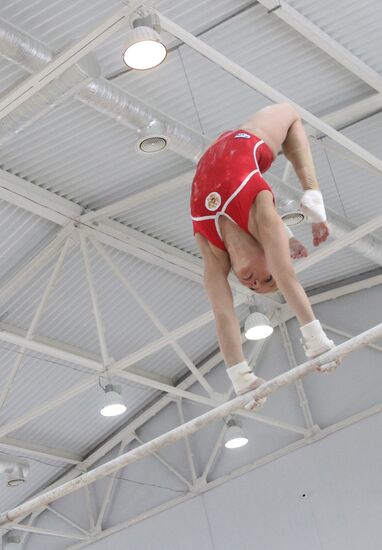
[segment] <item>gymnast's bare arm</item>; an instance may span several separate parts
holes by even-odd
[[[206,238],[200,234],[196,234],[195,237],[204,261],[204,285],[215,316],[216,328],[219,344],[226,363],[228,367],[241,362],[245,360],[242,349],[240,327],[239,322],[236,316],[233,303],[233,296],[227,279],[231,268],[229,257],[227,253],[221,250],[213,251]]]

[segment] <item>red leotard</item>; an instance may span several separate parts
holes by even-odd
[[[245,130],[237,130],[223,133],[207,150],[199,161],[192,186],[191,199],[191,215],[193,222],[194,234],[199,233],[206,237],[208,241],[219,248],[225,250],[225,246],[221,236],[218,220],[221,215],[226,216],[248,233],[248,225],[249,211],[259,192],[264,190],[273,191],[260,174],[268,170],[273,160],[273,154],[271,150],[261,139]]]

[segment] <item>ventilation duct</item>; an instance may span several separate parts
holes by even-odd
[[[209,143],[192,130],[183,126],[151,108],[130,94],[102,79],[93,79],[80,89],[77,95],[79,99],[96,110],[106,115],[120,123],[131,128],[140,129],[148,126],[154,121],[160,122],[169,141],[169,148],[176,153],[196,163],[197,161]]]
[[[0,48],[1,54],[9,60],[17,64],[26,70],[32,73],[42,69],[53,59],[54,55],[52,51],[41,43],[18,29],[2,19],[0,19]]]
[[[120,123],[138,129],[148,126],[153,119],[158,120],[164,125],[172,151],[196,163],[209,142],[197,133],[145,105],[144,103],[103,79],[93,78],[89,81],[87,77],[93,70],[88,73],[89,67],[95,64],[85,62],[85,66],[79,63],[67,71],[31,99],[23,104],[10,115],[0,120],[0,143],[7,141],[55,105],[74,94],[83,102]],[[53,58],[53,53],[37,41],[6,23],[0,20],[0,53],[31,72],[40,69]],[[373,262],[382,265],[381,241],[372,237],[364,237],[350,246]],[[355,228],[331,211],[328,215],[333,235],[338,238]],[[291,200],[299,200],[301,193],[285,184],[279,184],[275,190],[276,195]]]
[[[0,144],[4,144],[56,106],[75,94],[76,90],[90,78],[99,77],[100,71],[94,57],[89,54],[47,85],[39,92],[23,103],[11,113],[0,120]],[[0,19],[0,53],[11,61],[16,63],[29,72],[33,73],[45,67],[54,57],[54,52],[26,34]]]

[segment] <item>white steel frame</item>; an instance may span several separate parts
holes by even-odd
[[[52,221],[62,227],[51,243],[8,283],[0,289],[0,302],[7,300],[29,277],[55,256],[63,244],[73,246],[76,242],[69,237],[79,231],[80,236],[94,307],[96,299],[86,253],[85,235],[163,267],[201,283],[201,265],[194,258],[107,219],[111,216],[154,198],[166,189],[177,189],[190,180],[188,173],[167,183],[94,212],[83,213],[79,207],[3,171],[1,177],[0,198]],[[176,339],[213,319],[209,313],[170,333],[162,326],[163,338],[119,362],[110,365],[111,370],[124,378],[165,391],[175,399],[182,426],[150,442],[142,444],[139,448],[116,459],[112,467],[123,467],[124,461],[146,452],[156,452],[158,446],[184,436],[192,480],[191,484],[184,479],[190,493],[100,533],[115,483],[110,482],[102,510],[96,521],[92,520],[91,534],[72,522],[72,526],[82,531],[87,539],[69,548],[75,550],[112,533],[217,485],[222,481],[208,482],[207,477],[219,451],[225,429],[224,425],[209,458],[201,479],[197,479],[190,445],[187,436],[203,424],[236,411],[249,399],[249,395],[219,405],[214,409],[184,425],[181,399],[186,398],[214,407],[221,401],[221,396],[211,393],[214,399],[197,396],[186,391],[187,387],[222,360],[219,352],[213,359],[188,377],[186,381],[175,387],[157,379],[132,372],[132,362],[166,345],[177,346]],[[280,310],[283,340],[292,370],[264,385],[254,393],[259,397],[273,392],[282,384],[296,381],[307,430],[266,419],[268,423],[304,434],[303,439],[230,475],[233,477],[343,427],[382,410],[381,404],[324,430],[317,429],[311,416],[300,378],[322,361],[333,361],[337,355],[347,354],[361,346],[369,345],[380,352],[380,347],[370,343],[381,334],[381,325],[349,340],[321,358],[296,367],[284,322],[292,315],[284,305]],[[93,48],[99,42],[126,23],[127,17],[139,3],[131,2],[129,6],[58,57],[42,71],[22,84],[12,96],[6,97],[0,103],[0,118],[5,115]],[[312,24],[284,3],[277,2],[282,6],[274,12],[290,24],[294,17],[294,27],[380,92],[382,79],[365,65],[317,28],[312,33]],[[42,301],[28,332],[25,336],[9,331],[0,331],[0,339],[76,362],[93,371],[102,372],[109,361],[106,345],[101,336],[102,326],[99,309],[95,306],[95,316],[101,343],[102,361],[68,351],[58,344],[50,345],[31,338],[47,296]],[[244,82],[275,101],[290,100],[164,17],[159,14],[164,28]],[[382,161],[343,136],[333,128],[296,104],[302,117],[313,127],[327,135],[377,170],[382,172]],[[133,429],[146,421],[152,412],[166,406],[168,398],[164,397],[136,422],[130,423],[81,464],[85,468],[89,467],[120,442],[121,450],[137,436]],[[337,250],[349,245],[354,237],[360,238],[381,226],[382,219],[378,217],[339,240],[324,254],[312,256],[311,264],[303,261],[297,271],[302,270]],[[27,443],[3,438],[0,443],[61,460],[78,465],[79,457],[58,451],[34,447]],[[382,275],[369,280],[350,285],[345,289],[334,289],[312,299],[313,303],[382,283]],[[5,435],[24,423],[55,407],[52,401],[7,426],[0,433]],[[33,506],[27,503],[0,517],[0,523],[8,528],[8,519],[19,519],[32,511]],[[74,480],[69,487],[83,486],[95,480],[99,472],[106,472],[111,467],[106,464]],[[32,527],[31,524],[38,514],[33,512],[29,525],[11,525],[25,531],[82,539],[83,535],[63,534]],[[77,387],[57,397],[57,405],[86,390]],[[277,6],[273,0],[259,0],[270,9]],[[236,299],[236,305],[244,303],[246,298],[243,294]],[[40,503],[49,497],[41,495],[33,501]],[[152,319],[152,314],[141,299],[141,305]],[[77,473],[71,472],[62,478],[74,479]],[[62,489],[53,488],[50,495],[61,494]],[[333,331],[348,337],[339,329],[328,327]],[[261,415],[244,413],[259,420]],[[61,520],[71,523],[69,519],[61,514]],[[368,110],[371,106],[361,105],[360,109]],[[166,464],[170,471],[176,472],[172,465]],[[59,516],[58,512],[48,506],[49,510]],[[94,241],[97,251],[101,247]]]
[[[123,468],[150,454],[157,454],[158,450],[167,445],[175,442],[201,429],[214,421],[226,417],[243,408],[253,399],[257,400],[268,396],[286,385],[293,383],[320,367],[328,367],[379,338],[382,337],[382,323],[381,323],[314,359],[308,361],[264,383],[258,388],[223,404],[157,437],[146,443],[91,470],[64,484],[50,490],[0,515],[0,527],[6,526],[10,523],[42,508],[59,499]],[[23,529],[23,526],[18,525],[14,528]]]

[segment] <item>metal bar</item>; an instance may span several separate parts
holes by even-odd
[[[163,29],[182,40],[183,42],[208,59],[218,65],[238,79],[274,102],[287,102],[294,106],[299,113],[302,119],[344,147],[363,159],[382,172],[382,160],[378,158],[365,149],[348,138],[289,98],[272,87],[251,73],[181,27],[157,11]]]
[[[381,323],[318,357],[302,364],[289,371],[278,376],[263,384],[257,389],[223,404],[216,408],[138,447],[66,483],[36,497],[0,515],[0,525],[3,526],[52,502],[86,486],[129,465],[169,444],[173,443],[219,419],[229,415],[244,407],[250,400],[266,397],[287,385],[314,371],[317,367],[333,362],[350,354],[382,336],[382,323]]]
[[[89,537],[90,533],[89,532],[81,527],[76,523],[69,518],[59,512],[50,506],[47,506],[47,510],[48,510],[53,514],[69,525],[77,529]]]
[[[73,230],[73,226],[69,225],[59,231],[51,241],[41,250],[7,282],[0,287],[0,306],[10,299],[18,289],[21,286],[31,279],[32,276],[48,263],[51,258],[55,256],[64,241]]]
[[[222,447],[224,436],[227,430],[227,424],[224,422],[209,457],[203,472],[201,478],[206,484],[207,478],[218,456],[222,449]]]
[[[66,464],[71,464],[76,465],[80,464],[83,460],[81,456],[62,449],[55,449],[39,445],[36,445],[27,441],[4,437],[5,438],[0,438],[0,445],[15,450],[20,454],[20,451],[26,455],[31,456],[29,455],[45,458]]]
[[[344,331],[326,323],[321,323],[323,328],[328,331],[339,335],[349,339],[354,337],[355,336],[346,331]],[[379,352],[382,352],[382,347],[374,344],[370,344],[366,347],[368,347],[375,350]]]
[[[364,236],[381,227],[382,225],[382,215],[380,215],[351,231],[344,236],[327,245],[321,250],[315,252],[308,257],[298,261],[295,267],[295,273],[299,273],[317,263],[328,257],[334,253],[352,244]]]
[[[299,403],[303,414],[306,426],[311,430],[314,430],[315,425],[309,405],[309,404],[301,378],[295,382],[296,389],[299,399]],[[286,324],[284,321],[280,321],[279,326],[281,336],[283,345],[287,356],[290,369],[296,368],[297,364],[295,355],[293,349]]]
[[[81,216],[78,221],[82,223],[89,223],[94,220],[102,220],[108,218],[112,218],[122,213],[124,214],[130,210],[138,207],[141,205],[164,196],[168,193],[173,193],[173,192],[183,188],[189,188],[191,182],[194,176],[194,170],[191,170],[162,183],[158,184],[147,190],[139,192],[94,211],[89,212]]]
[[[93,532],[95,529],[95,519],[92,504],[92,499],[89,486],[85,486],[85,498],[86,506],[88,514],[90,529]]]
[[[108,486],[105,493],[101,508],[99,512],[97,520],[93,529],[97,532],[102,530],[102,523],[107,513],[109,507],[111,503],[116,484],[117,479],[116,478],[116,471],[111,477],[109,481]],[[118,452],[117,456],[120,456],[123,452],[125,448],[125,443],[121,442]]]
[[[185,442],[187,458],[188,459],[191,476],[192,482],[195,483],[197,477],[195,467],[194,457],[189,437],[185,436],[184,440]],[[184,424],[185,422],[183,408],[181,400],[177,400],[176,403],[180,424]]]
[[[192,484],[170,464],[164,459],[156,452],[152,452],[151,454],[162,464],[173,474],[179,479],[187,486],[188,490],[192,490]],[[135,434],[135,439],[142,445],[146,444],[145,443],[140,437]]]
[[[37,328],[40,319],[55,283],[60,272],[67,252],[69,247],[69,237],[67,237],[47,285],[33,317],[25,338],[29,340],[33,339],[34,333]],[[0,410],[2,409],[11,389],[18,371],[24,358],[25,348],[24,346],[19,352],[18,350],[18,356],[1,392],[0,399]]]
[[[85,266],[85,271],[87,279],[92,305],[93,312],[96,324],[97,333],[100,347],[103,365],[106,370],[110,361],[105,338],[105,330],[103,325],[99,307],[97,294],[95,288],[91,271],[88,251],[86,243],[86,240],[81,231],[79,231],[80,244]]]
[[[53,531],[49,529],[45,529],[37,527],[26,525],[21,524],[17,524],[12,527],[12,530],[21,531],[43,535],[58,537],[73,539],[82,540],[88,540],[88,535],[81,535],[77,533],[72,533],[74,534]]]
[[[325,428],[313,437],[308,439],[300,439],[293,443],[262,457],[248,465],[238,468],[231,472],[203,485],[199,485],[198,489],[181,497],[177,497],[160,505],[149,509],[141,513],[137,516],[121,522],[92,537],[89,541],[75,544],[68,547],[64,550],[80,550],[96,542],[132,526],[153,516],[159,514],[193,498],[198,495],[215,488],[238,477],[246,474],[258,468],[307,446],[313,442],[324,438],[331,434],[335,433],[369,417],[382,412],[382,403],[351,416],[344,420]]]

